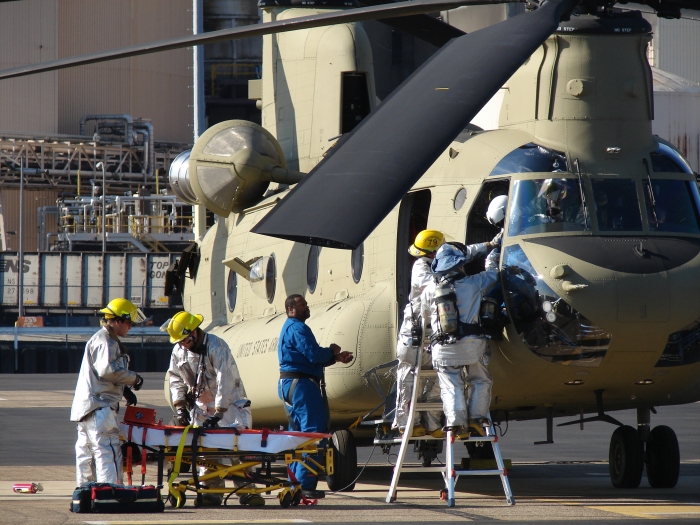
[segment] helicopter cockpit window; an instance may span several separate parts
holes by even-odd
[[[274,254],[271,256],[262,257],[252,264],[250,271],[250,283],[252,291],[258,296],[272,303],[275,294],[276,282],[276,266]]]
[[[692,174],[693,170],[680,153],[673,148],[663,143],[659,143],[657,149],[650,154],[653,171],[659,173],[663,172],[682,173]]]
[[[502,268],[501,273],[505,300],[507,308],[516,330],[524,344],[536,355],[548,361],[571,366],[594,367],[599,366],[608,349],[612,336],[586,318],[555,292],[550,287],[530,262],[520,246],[516,244],[505,247],[502,259]]]
[[[700,319],[697,319],[680,330],[669,335],[666,346],[655,367],[664,367],[681,366],[696,363],[700,361]]]
[[[520,180],[514,181],[510,205],[508,231],[508,235],[512,236],[536,233],[545,233],[575,231],[583,231],[586,227],[586,220],[584,216],[579,183],[577,179],[557,178],[548,179]]]
[[[641,212],[637,193],[635,180],[629,179],[591,179],[594,197],[594,212],[597,218],[599,232],[613,231],[642,231],[642,223]]]
[[[568,167],[566,157],[564,153],[549,149],[532,143],[528,143],[514,150],[499,161],[490,174],[492,176],[520,173],[559,172],[564,172],[568,171]]]
[[[651,231],[700,234],[700,222],[698,214],[698,210],[700,203],[700,196],[695,181],[687,180],[651,179],[651,186],[648,180],[644,180],[644,191],[649,227]]]

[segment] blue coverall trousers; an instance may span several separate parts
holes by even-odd
[[[286,410],[291,417],[293,424],[288,430],[304,432],[317,432],[324,433],[328,431],[328,426],[325,407],[319,386],[313,380],[306,378],[295,379],[285,378],[278,381],[278,395],[284,401]],[[289,467],[304,490],[316,490],[319,476],[315,476],[300,464],[295,462]],[[323,465],[325,460],[319,455],[309,455],[316,461]],[[296,385],[291,393],[291,400],[289,395],[294,381]],[[324,440],[320,445],[326,445]]]

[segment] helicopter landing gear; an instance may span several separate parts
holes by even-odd
[[[610,444],[609,455],[609,467],[611,482],[617,488],[635,488],[639,486],[643,470],[644,462],[644,448],[642,440],[637,430],[630,426],[626,425],[617,428],[612,435]]]
[[[326,478],[329,490],[334,492],[341,491],[351,491],[354,489],[357,469],[357,452],[353,434],[347,429],[333,431],[331,442],[333,449],[333,458],[334,474],[330,475]]]
[[[678,443],[675,432],[668,426],[660,425],[650,431],[650,412],[657,412],[651,407],[638,407],[637,412],[637,430],[630,426],[621,426],[615,430],[611,438],[609,457],[609,467],[612,484],[618,488],[635,488],[639,486],[645,464],[647,479],[652,488],[672,488],[677,484],[680,466],[680,455]]]
[[[674,431],[668,426],[661,425],[654,428],[650,433],[649,440],[646,444],[647,449],[645,458],[647,479],[650,485],[655,488],[671,488],[676,486],[679,477],[680,457],[678,442]]]

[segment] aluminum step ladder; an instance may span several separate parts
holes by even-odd
[[[501,480],[506,499],[508,505],[514,505],[515,501],[508,480],[507,473],[498,443],[498,437],[492,424],[485,428],[485,436],[473,437],[466,439],[456,438],[450,430],[444,438],[436,438],[430,435],[412,437],[416,412],[442,410],[442,403],[426,403],[417,402],[418,394],[421,390],[420,386],[425,378],[437,377],[437,372],[433,370],[421,370],[420,366],[415,367],[413,392],[406,426],[403,436],[394,440],[395,445],[400,443],[400,448],[394,469],[391,484],[386,499],[387,503],[395,502],[397,498],[397,492],[399,479],[402,473],[417,472],[425,473],[436,472],[441,473],[445,482],[445,488],[441,490],[440,497],[447,502],[447,507],[455,507],[455,484],[460,476],[481,476],[498,475]],[[497,469],[485,470],[457,470],[454,465],[454,447],[455,441],[478,443],[487,442],[491,444],[496,461]],[[444,466],[434,467],[405,467],[404,462],[410,443],[420,440],[445,440],[446,461]]]

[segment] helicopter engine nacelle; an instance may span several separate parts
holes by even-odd
[[[241,212],[262,198],[270,183],[294,184],[300,181],[305,174],[286,169],[286,162],[281,148],[276,139],[262,127],[252,122],[237,120],[232,120],[219,123],[205,131],[196,142],[192,150],[184,152],[177,157],[171,166],[169,176],[171,187],[179,198],[191,204],[201,204],[219,216],[226,217],[232,212]]]

